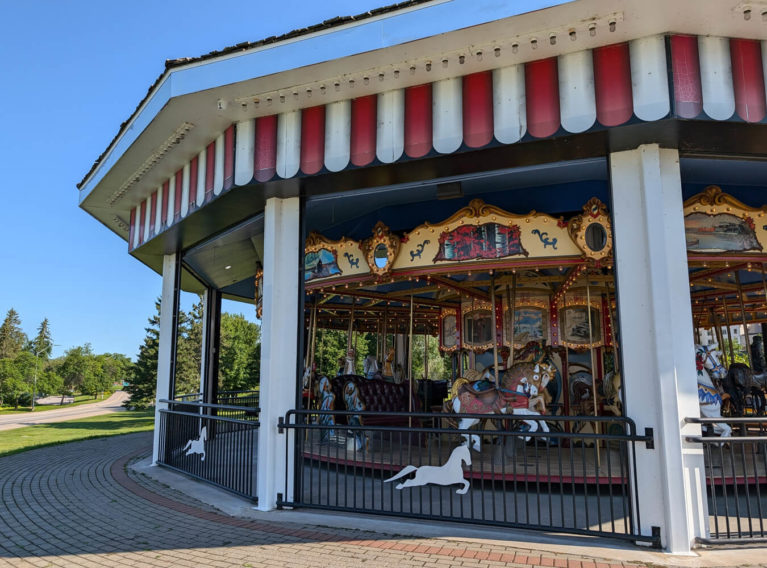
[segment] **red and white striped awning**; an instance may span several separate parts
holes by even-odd
[[[136,248],[232,187],[373,165],[485,147],[493,143],[507,144],[622,125],[632,121],[655,121],[671,116],[685,119],[763,121],[766,113],[765,86],[767,43],[753,40],[673,35],[651,37],[372,95],[235,123],[131,211],[129,249]]]

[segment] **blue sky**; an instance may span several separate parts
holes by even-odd
[[[338,16],[354,14],[392,3],[385,0],[359,0],[252,2],[182,0],[149,1],[26,0],[0,3],[0,168],[2,179],[0,210],[0,319],[12,307],[20,314],[24,331],[32,336],[43,318],[51,320],[56,356],[68,348],[90,342],[96,352],[120,352],[134,358],[161,287],[160,277],[127,254],[127,244],[77,207],[77,185],[164,68],[165,59],[195,56],[244,41],[253,41]],[[226,309],[254,318],[252,306],[231,303]]]

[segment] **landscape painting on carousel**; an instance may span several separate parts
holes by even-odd
[[[434,261],[454,261],[499,258],[521,254],[527,256],[528,254],[521,245],[520,236],[520,229],[518,225],[504,226],[497,223],[486,223],[481,225],[464,225],[443,233],[439,236],[439,249]]]
[[[517,308],[514,313],[514,340],[515,346],[521,346],[533,341],[539,342],[547,338],[547,328],[546,326],[548,313],[544,310],[539,308]],[[507,320],[507,337],[510,337],[508,324]],[[507,319],[510,313],[507,310]]]
[[[338,266],[335,254],[330,249],[322,248],[316,251],[305,253],[305,281],[309,281],[314,279],[327,277],[341,274],[341,270]]]
[[[753,220],[740,218],[727,213],[712,215],[701,213],[693,213],[685,217],[685,228],[687,248],[690,251],[700,251],[719,252],[763,250],[755,235]]]
[[[754,208],[742,203],[734,197],[725,193],[718,186],[709,186],[701,193],[685,201],[684,205],[686,246],[689,253],[762,253],[767,242],[767,208]]]
[[[563,343],[575,346],[588,346],[594,343],[601,343],[601,337],[600,314],[596,308],[591,307],[591,330],[589,330],[589,314],[587,306],[569,306],[561,310],[562,332]]]

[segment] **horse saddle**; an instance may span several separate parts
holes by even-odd
[[[459,391],[459,398],[462,410],[469,413],[477,413],[500,412],[500,407],[498,403],[499,394],[493,383],[485,379],[482,379],[462,386]]]

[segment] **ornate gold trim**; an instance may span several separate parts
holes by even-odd
[[[692,208],[696,206],[711,207],[727,206],[744,211],[753,212],[763,212],[767,211],[767,205],[760,207],[752,207],[741,202],[730,194],[724,193],[720,187],[715,185],[709,185],[702,192],[686,200],[683,205],[683,209]]]
[[[379,220],[374,227],[372,232],[372,236],[360,243],[360,247],[371,272],[379,276],[385,276],[391,271],[395,260],[399,251],[401,241],[399,237],[392,233],[386,224]],[[386,265],[382,267],[378,267],[375,262],[375,250],[381,244],[385,245],[387,250],[387,261]]]
[[[571,219],[568,225],[568,232],[573,240],[586,257],[598,262],[607,258],[611,255],[613,247],[613,238],[610,220],[606,205],[597,198],[593,196],[583,207],[583,213]],[[586,241],[586,235],[587,229],[593,224],[598,224],[602,226],[606,235],[606,245],[599,251],[595,251],[589,248]]]

